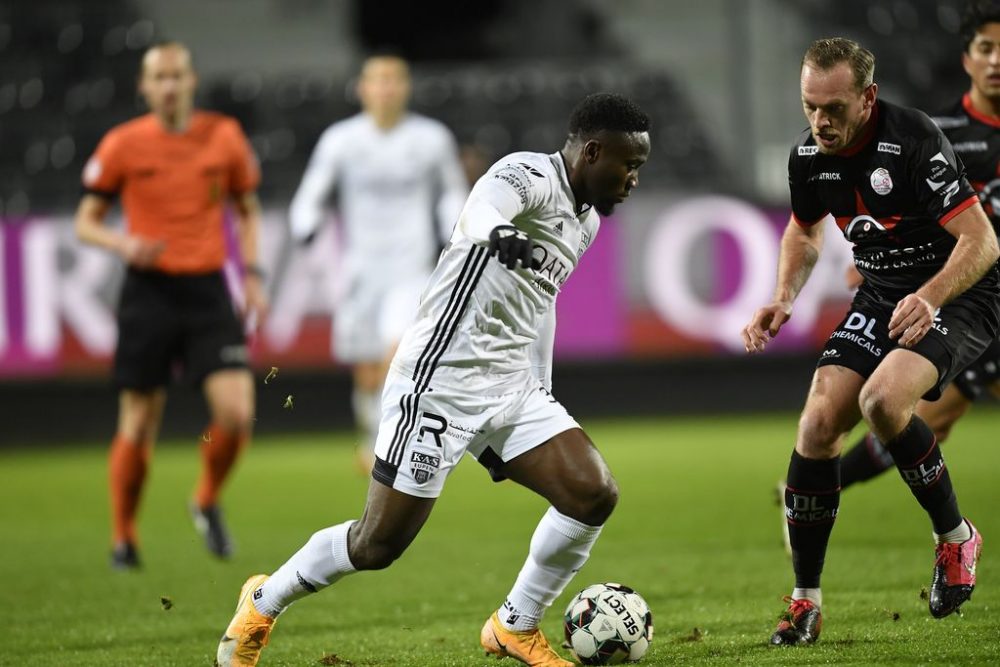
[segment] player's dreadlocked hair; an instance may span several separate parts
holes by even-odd
[[[988,23],[1000,23],[1000,3],[995,0],[972,0],[967,4],[962,21],[960,31],[964,52],[968,50],[978,31]]]
[[[572,111],[569,121],[569,133],[571,137],[589,137],[601,131],[634,132],[645,132],[649,130],[649,117],[632,101],[618,94],[598,93],[585,97]]]

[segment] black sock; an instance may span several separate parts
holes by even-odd
[[[919,417],[914,415],[902,432],[885,444],[895,461],[896,466],[915,497],[931,518],[935,533],[942,534],[954,529],[961,523],[962,519],[949,475],[934,434]]]
[[[845,490],[854,483],[866,481],[879,475],[893,466],[894,462],[892,456],[875,435],[869,432],[864,435],[840,460],[841,490]]]
[[[797,588],[819,588],[828,540],[839,508],[840,490],[840,465],[839,456],[832,459],[806,459],[793,450],[788,470],[785,504]]]

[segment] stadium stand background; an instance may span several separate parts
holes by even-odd
[[[489,3],[386,0],[194,0],[5,1],[0,6],[0,224],[12,228],[35,216],[68,218],[78,199],[82,165],[106,129],[141,112],[134,83],[141,51],[159,39],[176,38],[191,45],[201,78],[199,105],[237,116],[249,135],[265,172],[261,195],[266,207],[283,212],[318,136],[329,123],[356,111],[352,78],[365,51],[389,47],[412,60],[414,72],[413,108],[446,122],[462,144],[478,145],[491,159],[515,149],[551,151],[561,145],[568,109],[587,92],[612,89],[635,98],[653,119],[653,152],[629,215],[640,229],[674,202],[699,194],[730,196],[787,215],[786,164],[788,143],[804,123],[798,108],[797,62],[806,44],[817,37],[843,33],[875,50],[882,93],[897,101],[921,106],[928,98],[945,102],[964,89],[957,42],[959,1],[704,0],[696,4],[639,0],[507,0]],[[580,415],[789,408],[800,402],[812,361],[811,347],[751,360],[713,346],[613,355],[577,355],[557,367],[556,388],[565,403]],[[106,435],[114,399],[102,372],[39,374],[0,370],[0,400],[6,422],[0,444]],[[281,391],[297,395],[294,415],[262,395],[258,426],[263,430],[320,429],[348,423],[346,376],[332,366],[317,373],[290,373]],[[168,411],[166,432],[184,432],[203,418],[193,392],[175,391]],[[642,302],[638,258],[647,237],[631,233],[624,241],[629,302]],[[38,416],[52,411],[62,417],[40,429]]]

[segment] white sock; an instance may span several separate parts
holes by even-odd
[[[497,613],[501,623],[510,630],[521,631],[535,629],[542,615],[587,560],[602,528],[587,525],[562,514],[550,507],[537,526],[530,543],[529,554],[507,599]]]
[[[937,544],[948,543],[962,543],[972,538],[972,531],[967,521],[963,520],[955,529],[939,535],[937,534],[934,535]]]
[[[812,602],[817,607],[821,608],[822,604],[822,594],[820,588],[794,588],[791,596],[793,600],[806,599]]]
[[[273,618],[277,616],[293,602],[330,585],[342,577],[356,571],[348,556],[347,538],[349,528],[356,521],[352,520],[344,523],[317,531],[302,548],[272,574],[253,594],[254,605],[260,613]]]
[[[352,409],[356,425],[361,433],[362,439],[362,445],[374,451],[376,435],[381,419],[381,388],[374,391],[368,391],[355,388],[352,393]]]

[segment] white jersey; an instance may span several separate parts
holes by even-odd
[[[457,225],[423,295],[416,322],[407,331],[393,361],[393,369],[414,379],[418,392],[431,384],[463,388],[467,392],[501,391],[522,385],[531,374],[550,387],[556,297],[598,231],[599,217],[589,205],[578,215],[562,154],[514,153],[498,161],[474,186]],[[538,269],[517,268],[512,271],[487,254],[488,236],[493,227],[512,224],[533,239],[533,256]]]
[[[347,272],[347,283],[355,278],[389,281],[427,274],[433,268],[440,242],[449,238],[468,191],[454,138],[443,124],[418,114],[408,113],[390,130],[379,129],[368,114],[361,113],[332,125],[321,136],[291,205],[290,218],[293,237],[301,240],[313,234],[326,218],[326,203],[332,191],[336,189],[343,234],[344,254],[341,269]]]

